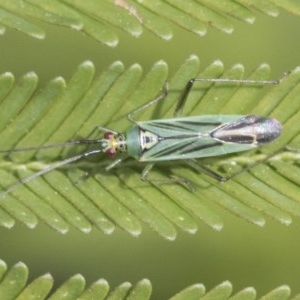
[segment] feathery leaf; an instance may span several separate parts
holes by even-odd
[[[132,299],[146,300],[151,299],[152,289],[152,283],[147,279],[143,279],[134,284],[127,282],[122,283],[111,290],[109,283],[104,279],[100,279],[87,286],[85,279],[81,274],[77,274],[69,278],[59,286],[53,289],[54,280],[50,273],[37,277],[28,283],[28,275],[29,271],[27,267],[24,263],[20,262],[8,269],[5,262],[0,259],[0,267],[4,270],[0,284],[0,291],[1,299],[6,300],[41,300],[46,299],[50,300],[63,299],[70,300],[75,299],[79,300],[102,299],[112,300],[115,299],[134,300]],[[170,298],[170,300],[201,299],[209,300],[212,299],[248,300],[253,300],[257,299],[255,287],[248,287],[243,289],[232,295],[233,286],[229,281],[225,281],[207,291],[202,283],[196,283],[187,287],[180,291]],[[291,289],[286,284],[275,288],[264,295],[260,299],[274,300],[279,299],[299,299],[299,294],[291,298]]]
[[[135,237],[141,234],[141,220],[166,239],[172,240],[176,238],[177,228],[190,233],[196,233],[198,219],[216,231],[223,228],[222,218],[214,209],[215,204],[248,221],[259,226],[264,226],[266,215],[285,225],[292,223],[292,216],[300,217],[299,168],[299,153],[285,151],[273,156],[266,164],[261,164],[225,183],[220,183],[204,174],[192,165],[179,161],[157,163],[151,171],[151,176],[165,178],[172,176],[186,178],[196,188],[193,193],[180,184],[159,184],[155,182],[141,182],[140,177],[145,164],[130,159],[108,172],[103,169],[112,161],[103,155],[93,159],[84,159],[48,173],[14,189],[4,198],[0,200],[0,225],[11,228],[16,219],[31,228],[36,226],[39,219],[63,234],[72,226],[85,233],[90,232],[93,226],[108,234],[113,232],[116,225]],[[143,78],[140,65],[135,65],[125,70],[121,62],[115,62],[98,77],[94,79],[94,65],[90,62],[82,63],[67,84],[62,78],[53,79],[40,93],[35,93],[37,77],[30,74],[24,76],[21,81],[13,86],[9,83],[9,92],[4,93],[0,107],[0,111],[9,110],[10,114],[0,133],[2,149],[19,148],[59,143],[80,138],[87,138],[94,127],[100,125],[122,133],[131,125],[125,115],[156,97],[167,78],[167,65],[160,60]],[[203,159],[199,161],[217,171],[229,174],[255,163],[277,150],[291,143],[295,147],[300,147],[297,141],[300,132],[295,120],[299,120],[299,103],[297,99],[300,77],[300,68],[296,68],[276,86],[267,88],[261,86],[199,83],[192,88],[183,115],[220,114],[247,114],[256,113],[275,116],[284,126],[282,137],[276,142],[257,150],[234,155]],[[3,191],[17,181],[47,167],[53,163],[83,152],[85,147],[73,147],[44,149],[25,152],[1,153],[0,183]],[[222,62],[216,61],[199,74],[199,59],[191,55],[170,80],[170,91],[165,101],[141,113],[138,120],[148,120],[170,117],[178,99],[189,79],[196,76],[203,77],[245,78],[243,66],[237,64],[224,73]],[[259,80],[269,78],[269,67],[263,63],[248,78]],[[11,81],[12,75],[7,73],[1,76],[0,85]]]
[[[173,26],[179,26],[189,31],[201,36],[205,35],[207,30],[212,27],[226,33],[232,33],[234,29],[233,20],[236,19],[248,23],[253,23],[259,12],[275,17],[279,14],[279,8],[300,16],[300,6],[298,2],[290,0],[249,0],[232,0],[220,1],[198,0],[188,0],[184,1],[176,0],[106,0],[98,1],[88,0],[84,1],[58,0],[17,0],[13,1],[0,0],[0,35],[5,32],[6,27],[14,29],[33,37],[41,39],[45,37],[45,32],[35,19],[43,22],[67,27],[82,31],[96,40],[114,48],[118,43],[118,36],[115,31],[115,27],[119,28],[136,37],[140,36],[144,28],[163,39],[168,40],[173,37]]]

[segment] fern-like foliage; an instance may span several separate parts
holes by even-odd
[[[23,185],[19,186],[0,200],[0,225],[10,228],[17,219],[32,229],[36,226],[39,219],[63,234],[72,226],[86,233],[95,227],[108,234],[117,226],[137,237],[142,231],[141,221],[145,223],[167,240],[175,240],[177,228],[190,233],[196,233],[199,219],[214,230],[221,230],[223,226],[222,219],[215,209],[215,204],[258,226],[264,226],[266,215],[288,226],[292,221],[292,216],[300,217],[300,202],[298,153],[284,151],[277,154],[268,161],[222,184],[180,161],[157,163],[151,172],[151,177],[167,178],[174,176],[186,178],[195,188],[194,193],[181,184],[160,184],[153,182],[142,182],[140,176],[145,165],[130,158],[108,173],[103,169],[112,161],[102,154],[93,159],[82,159],[79,163],[69,164],[65,168],[54,170]],[[53,79],[41,92],[36,93],[37,76],[33,73],[26,74],[18,83],[14,84],[14,77],[9,72],[0,76],[0,149],[20,148],[58,143],[81,138],[87,138],[97,124],[124,133],[132,124],[126,118],[126,114],[154,98],[159,93],[168,76],[168,66],[162,61],[158,61],[146,75],[142,77],[142,68],[136,64],[125,70],[122,62],[115,62],[98,77],[94,77],[94,65],[90,62],[82,63],[67,84],[61,77]],[[300,69],[296,68],[276,86],[266,88],[256,85],[243,85],[198,83],[190,92],[183,115],[220,114],[249,114],[270,115],[281,121],[285,130],[279,140],[258,150],[235,155],[199,160],[205,165],[227,175],[264,158],[269,154],[288,145],[299,148],[300,114],[298,97],[300,88]],[[225,72],[221,61],[215,62],[199,73],[199,59],[192,55],[182,65],[174,76],[169,79],[170,91],[165,100],[137,116],[139,120],[159,119],[172,116],[177,101],[189,79],[193,77],[224,78],[245,78],[243,66],[237,64]],[[0,184],[3,191],[21,178],[32,174],[56,162],[87,150],[81,147],[67,147],[25,152],[1,153]],[[255,80],[269,78],[269,67],[263,63],[248,77]]]
[[[167,40],[171,39],[173,35],[173,25],[182,27],[186,30],[201,36],[205,34],[208,28],[212,27],[230,34],[234,29],[232,18],[248,23],[253,23],[258,12],[277,17],[280,8],[300,16],[300,5],[297,1],[287,0],[283,1],[279,0],[231,0],[221,1],[199,0],[188,0],[184,1],[176,0],[103,0],[99,1],[89,0],[82,1],[78,0],[0,0],[0,33],[4,33],[7,26],[36,38],[45,38],[45,32],[35,20],[40,20],[47,23],[63,26],[80,30],[97,40],[109,46],[116,46],[118,42],[118,35],[113,28],[118,27],[134,36],[139,36],[145,28],[161,38]]]
[[[43,275],[28,282],[29,271],[27,267],[24,263],[20,262],[16,264],[9,269],[4,261],[0,260],[0,298],[3,300],[41,300],[45,299],[52,300],[57,300],[66,299],[70,300],[113,299],[144,300],[151,299],[152,289],[152,283],[147,279],[143,279],[135,284],[127,282],[123,283],[111,290],[109,284],[105,279],[100,279],[88,286],[86,286],[85,278],[80,274],[72,276],[54,290],[53,289],[54,280],[49,273]],[[233,286],[228,280],[207,291],[202,283],[198,283],[194,284],[180,291],[169,299],[172,300],[217,299],[246,300],[251,299],[256,300],[256,290],[252,287],[245,288],[232,295],[233,291]],[[290,298],[291,291],[290,287],[286,285],[282,285],[272,290],[262,297],[265,299],[299,299],[300,294]]]

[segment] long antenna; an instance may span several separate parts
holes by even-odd
[[[4,199],[5,197],[19,186],[29,182],[30,181],[53,170],[62,166],[81,159],[88,156],[97,154],[103,152],[103,149],[95,149],[97,150],[92,150],[63,160],[59,162],[57,162],[49,166],[44,169],[37,172],[21,179],[17,182],[9,187],[3,192],[0,195],[0,199]]]
[[[39,146],[35,146],[22,148],[14,148],[6,150],[0,150],[0,153],[4,153],[17,152],[31,151],[43,149],[57,148],[61,148],[66,146],[83,145],[90,145],[102,143],[103,139],[96,139],[92,140],[88,139],[83,139],[81,140],[75,140],[57,144],[52,144]]]

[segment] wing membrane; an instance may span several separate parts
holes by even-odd
[[[244,116],[238,115],[208,115],[206,116],[200,116],[181,118],[155,120],[137,123],[141,130],[152,132],[159,137],[157,143],[152,147],[143,152],[139,160],[142,161],[149,161],[170,160],[196,158],[221,155],[233,152],[246,150],[250,149],[249,145],[238,145],[225,143],[211,137],[210,133],[220,126],[226,123],[235,121]]]

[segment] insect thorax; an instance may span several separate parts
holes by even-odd
[[[159,142],[159,136],[149,131],[141,129],[139,126],[133,126],[127,130],[126,135],[127,141],[126,139],[127,149],[128,155],[137,159],[138,159],[142,156],[143,152],[151,148]]]

